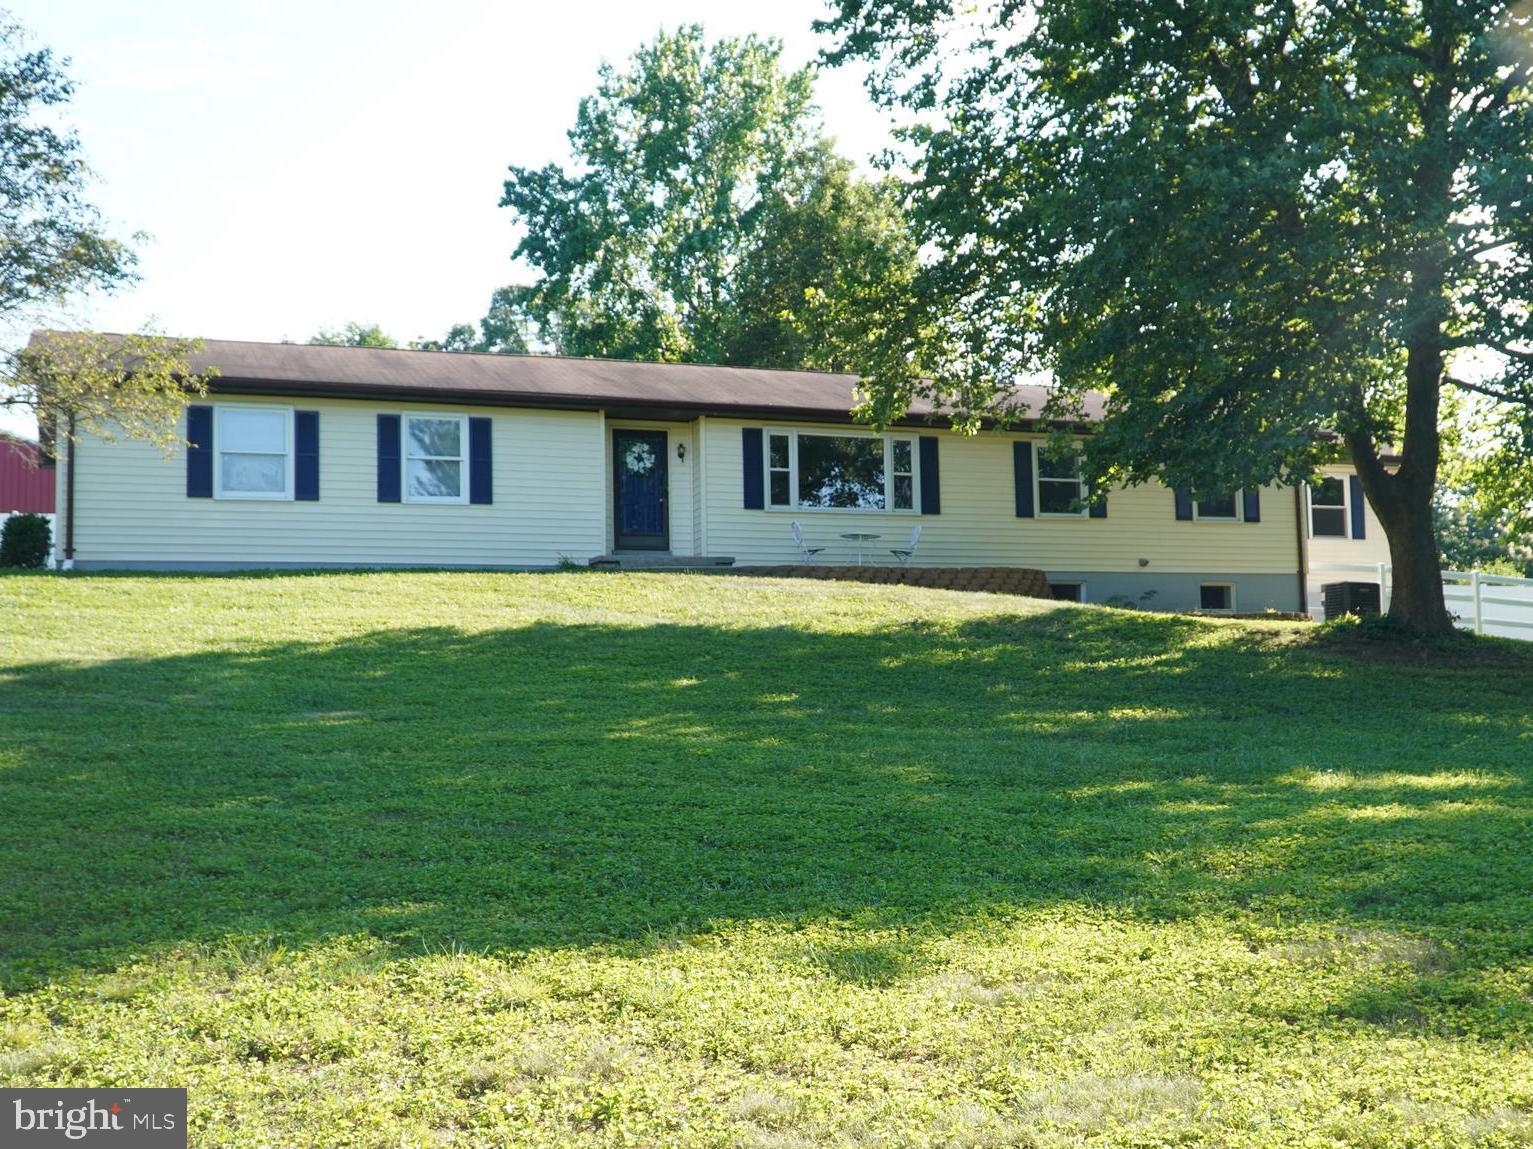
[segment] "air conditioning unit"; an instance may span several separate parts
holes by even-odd
[[[1381,610],[1381,589],[1379,583],[1355,582],[1342,582],[1322,585],[1322,593],[1325,619],[1329,621],[1348,614],[1363,615],[1378,615]]]

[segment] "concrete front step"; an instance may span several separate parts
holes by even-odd
[[[593,557],[588,564],[591,568],[633,570],[686,570],[731,568],[735,561],[731,556],[719,556],[677,555],[657,552],[619,552]]]

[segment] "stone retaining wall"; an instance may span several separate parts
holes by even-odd
[[[746,566],[733,568],[734,572],[748,575],[788,578],[814,578],[918,586],[940,589],[985,592],[1043,598],[1050,598],[1048,582],[1043,571],[1029,568],[997,567],[954,568],[870,566],[785,565],[781,566]]]

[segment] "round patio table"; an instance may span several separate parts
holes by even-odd
[[[841,533],[840,537],[854,543],[856,550],[856,564],[859,566],[863,565],[863,544],[877,540],[882,536],[875,533],[851,532]]]

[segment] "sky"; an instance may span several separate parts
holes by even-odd
[[[809,63],[826,43],[810,27],[827,10],[823,0],[565,0],[561,3],[457,0],[217,0],[8,0],[13,18],[70,63],[78,88],[64,119],[77,130],[95,177],[91,196],[119,236],[142,232],[138,285],[108,296],[78,300],[51,322],[115,331],[152,327],[162,333],[213,338],[299,341],[350,320],[377,324],[400,340],[440,335],[453,323],[479,319],[494,287],[521,278],[509,257],[516,241],[509,212],[497,206],[506,167],[564,161],[578,100],[593,89],[601,61],[621,62],[660,29],[700,22],[711,36],[758,33],[781,38],[789,66]],[[886,118],[865,96],[860,69],[823,73],[817,88],[826,126],[847,155],[862,162],[889,142]],[[13,343],[26,332],[0,332]]]

